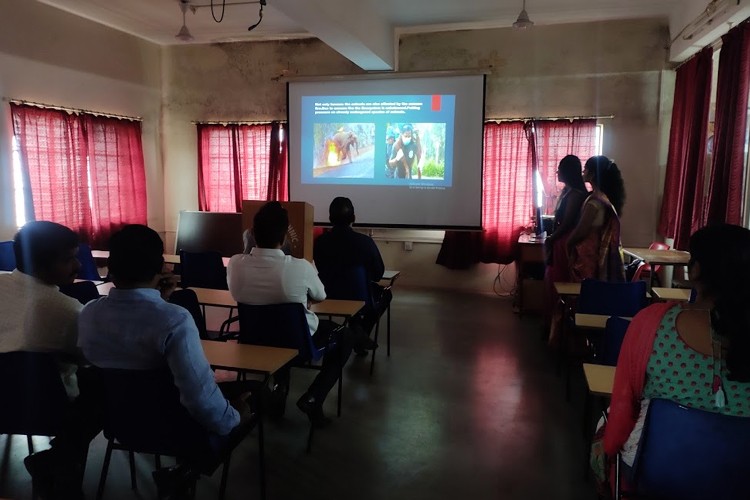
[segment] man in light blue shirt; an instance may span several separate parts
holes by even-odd
[[[109,270],[115,286],[107,296],[86,305],[80,315],[78,343],[87,360],[99,368],[147,370],[169,367],[180,394],[180,400],[192,417],[208,431],[220,435],[226,435],[240,423],[240,415],[223,395],[215,382],[213,373],[204,354],[195,322],[187,310],[164,300],[174,288],[173,281],[162,276],[163,256],[163,244],[157,233],[146,226],[130,225],[114,235],[110,242]]]
[[[174,277],[161,274],[163,263],[163,244],[158,234],[150,228],[140,225],[130,225],[113,235],[110,241],[109,271],[115,285],[107,297],[88,303],[81,312],[79,320],[78,344],[87,360],[100,369],[150,370],[168,369],[179,392],[180,402],[192,417],[206,432],[206,438],[215,443],[207,455],[204,448],[196,449],[195,457],[188,457],[181,470],[175,470],[175,477],[196,472],[212,469],[249,429],[246,425],[234,432],[240,424],[251,420],[252,413],[246,403],[239,397],[233,398],[230,403],[215,382],[214,375],[205,356],[194,319],[186,309],[166,301],[175,286]],[[241,393],[244,386],[243,382],[227,383],[228,392]],[[200,443],[202,438],[193,435],[185,437],[186,441]],[[170,477],[160,472],[158,477],[171,481]],[[184,488],[185,484],[171,484],[177,488]]]

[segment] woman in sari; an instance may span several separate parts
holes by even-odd
[[[583,204],[588,194],[582,175],[582,165],[580,159],[574,155],[567,155],[560,161],[557,171],[558,181],[564,183],[564,187],[560,193],[555,211],[554,229],[544,242],[546,268],[545,273],[545,283],[547,303],[546,312],[546,325],[552,325],[550,332],[550,338],[555,337],[560,315],[556,306],[558,298],[554,288],[554,282],[571,282],[570,268],[566,246],[571,231],[576,227]]]
[[[586,161],[584,169],[584,180],[590,182],[593,190],[584,203],[578,223],[568,238],[567,244],[572,282],[590,278],[606,281],[624,281],[625,277],[620,238],[620,215],[625,199],[624,185],[620,171],[616,164],[605,156],[595,156]]]
[[[547,275],[552,283],[559,281],[565,282],[570,281],[570,269],[566,247],[569,235],[577,225],[582,206],[588,194],[582,176],[582,165],[580,159],[574,155],[567,155],[560,161],[557,172],[559,181],[565,184],[558,199],[555,211],[554,230],[545,241],[545,258],[547,265]]]

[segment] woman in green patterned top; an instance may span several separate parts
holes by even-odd
[[[617,367],[609,418],[604,437],[604,452],[611,457],[621,450],[624,464],[632,465],[649,401],[654,398],[669,399],[685,406],[735,416],[750,417],[750,230],[738,226],[724,224],[702,228],[691,236],[689,276],[697,292],[695,304],[677,303],[655,304],[641,311],[633,320],[623,343]]]

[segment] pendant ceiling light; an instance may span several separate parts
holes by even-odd
[[[534,24],[530,19],[526,10],[525,5],[525,0],[523,0],[523,6],[522,10],[519,14],[517,20],[513,24],[513,28],[520,29],[524,29],[532,27]]]
[[[179,3],[182,14],[183,22],[179,32],[174,36],[179,40],[187,42],[194,39],[186,25],[186,19],[185,21],[186,12],[189,7],[189,0],[180,0]]]

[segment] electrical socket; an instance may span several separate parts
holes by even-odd
[[[412,251],[413,249],[413,242],[409,241],[404,241],[404,242],[403,246],[405,251]]]

